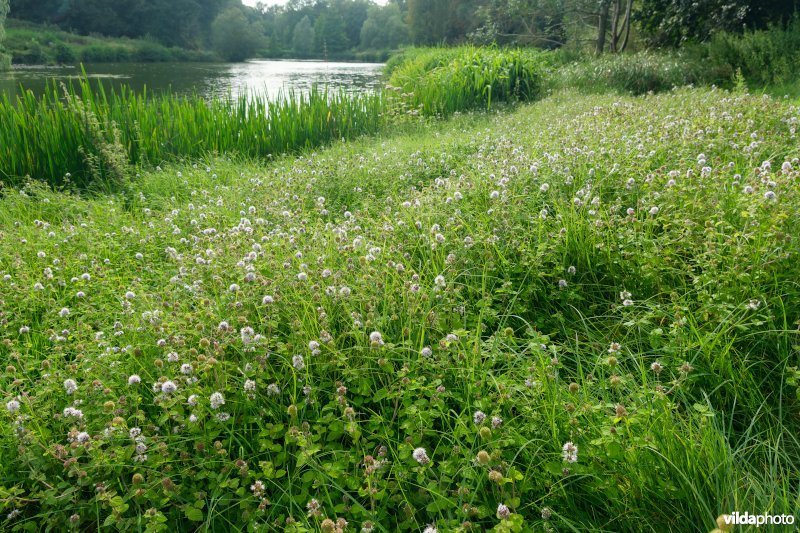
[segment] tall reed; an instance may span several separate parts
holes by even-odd
[[[348,138],[375,131],[379,126],[382,104],[382,96],[374,94],[354,95],[315,87],[307,94],[290,91],[273,100],[260,96],[206,100],[198,96],[136,94],[124,88],[116,92],[84,79],[76,84],[61,86],[54,83],[39,98],[28,90],[13,100],[4,94],[0,100],[0,181],[13,184],[28,176],[56,185],[63,183],[68,172],[73,182],[82,187],[98,178],[91,162],[117,141],[124,149],[129,163],[135,165],[146,163],[153,165],[178,157],[198,157],[211,153],[235,153],[251,157],[264,157],[316,146],[339,138]]]
[[[411,108],[426,115],[447,115],[457,111],[471,108],[490,107],[492,103],[500,101],[519,101],[535,99],[541,93],[542,76],[547,67],[547,52],[527,50],[466,47],[452,49],[413,49],[406,51],[402,60],[393,62],[387,66],[390,73],[389,84]]]

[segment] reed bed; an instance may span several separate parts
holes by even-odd
[[[115,91],[85,80],[69,86],[53,84],[40,98],[29,91],[12,100],[6,94],[0,101],[0,180],[14,185],[29,176],[57,186],[69,181],[81,186],[123,177],[133,166],[145,164],[152,166],[171,159],[200,157],[210,154],[233,153],[255,158],[262,158],[317,146],[341,138],[349,138],[375,131],[379,126],[383,98],[378,94],[355,95],[314,87],[309,93],[287,92],[274,101],[258,96],[206,100],[198,96],[136,94],[129,90]]]
[[[543,76],[548,64],[548,54],[541,51],[468,47],[450,49],[414,49],[407,51],[401,59],[388,65],[390,87],[410,108],[425,115],[449,115],[455,112],[473,108],[489,108],[493,103],[501,101],[508,102],[532,100],[540,96]]]

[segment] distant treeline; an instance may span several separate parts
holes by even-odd
[[[150,40],[166,48],[212,51],[223,59],[236,61],[255,56],[270,57],[385,59],[389,52],[407,44],[430,45],[467,43],[535,46],[543,48],[559,48],[568,44],[578,48],[593,48],[597,53],[624,51],[633,40],[641,47],[678,47],[688,43],[706,41],[719,32],[733,33],[786,24],[800,5],[800,0],[696,0],[691,2],[671,0],[391,0],[384,6],[369,0],[291,0],[285,5],[258,4],[253,8],[242,5],[240,0],[10,0],[10,17],[79,34]]]

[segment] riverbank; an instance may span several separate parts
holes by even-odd
[[[739,511],[797,514],[798,338],[798,157],[795,127],[800,108],[779,99],[702,88],[642,97],[561,93],[505,113],[460,113],[448,121],[431,121],[264,164],[214,157],[144,170],[126,194],[86,198],[33,184],[0,200],[0,270],[3,292],[0,439],[0,524],[66,529],[111,524],[120,529],[260,528],[305,531],[345,526],[375,531],[562,530],[594,531],[711,530],[718,515]]]
[[[154,41],[142,39],[116,38],[97,36],[85,36],[63,31],[57,28],[11,19],[6,21],[6,39],[3,44],[7,52],[11,54],[13,64],[37,65],[75,65],[81,63],[169,62],[208,62],[221,61],[214,52],[173,47],[166,47]]]

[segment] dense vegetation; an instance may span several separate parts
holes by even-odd
[[[256,96],[237,99],[218,99],[208,102],[198,96],[184,97],[168,94],[151,97],[125,90],[120,93],[104,90],[102,84],[93,84],[85,80],[78,86],[59,86],[55,84],[39,99],[30,90],[12,101],[5,94],[0,101],[0,171],[5,181],[13,183],[21,177],[28,176],[59,185],[68,181],[81,186],[122,186],[131,175],[131,165],[156,165],[167,159],[202,156],[211,153],[232,153],[265,159],[280,154],[311,147],[333,140],[374,132],[378,127],[382,104],[380,95],[348,95],[342,91],[334,94],[316,87],[309,93],[288,93],[272,101]]]
[[[747,0],[699,0],[691,2],[662,0],[393,0],[381,6],[370,0],[294,0],[278,5],[257,4],[255,8],[242,5],[240,0],[139,0],[133,3],[110,0],[11,0],[11,17],[36,24],[40,31],[52,34],[54,26],[83,36],[98,35],[148,40],[151,49],[141,57],[135,53],[114,55],[112,50],[88,55],[88,61],[113,57],[122,61],[159,60],[170,57],[181,60],[198,56],[181,50],[212,51],[225,60],[236,61],[255,56],[270,57],[382,60],[402,45],[495,44],[506,46],[531,46],[548,49],[568,47],[574,50],[590,48],[598,53],[624,51],[634,41],[636,46],[675,47],[706,41],[723,32],[736,33],[786,25],[798,7],[797,0],[777,0],[754,2]],[[71,43],[72,39],[59,38],[59,50],[46,51],[52,40],[28,34],[26,41],[14,43],[24,56],[16,62],[73,62],[84,57]]]
[[[85,36],[60,30],[55,27],[47,27],[11,19],[6,26],[7,39],[5,45],[15,64],[58,64],[69,65],[81,63],[157,62],[176,61],[213,61],[219,59],[214,53],[177,47],[167,47],[160,43],[151,39],[112,38],[95,35]]]
[[[5,21],[9,10],[8,0],[0,0],[0,72],[7,70],[10,66],[10,55],[6,52],[4,43],[5,35]]]
[[[0,361],[0,510],[3,530],[116,528],[148,531],[247,528],[261,530],[438,531],[618,531],[711,530],[718,515],[733,511],[800,513],[798,488],[800,401],[798,218],[798,106],[783,100],[715,90],[687,89],[639,98],[561,94],[503,115],[470,114],[275,162],[265,166],[222,158],[168,165],[142,175],[123,196],[82,197],[30,183],[0,201]]]
[[[6,96],[0,99],[0,172],[6,182],[17,182],[26,176],[61,185],[69,171],[72,184],[119,185],[127,180],[129,164],[153,166],[172,159],[235,151],[249,157],[265,158],[371,132],[395,123],[399,117],[442,116],[469,109],[488,108],[497,103],[529,101],[564,88],[577,88],[586,92],[614,91],[637,94],[694,84],[702,85],[768,87],[777,93],[799,95],[795,76],[800,69],[800,19],[795,19],[784,29],[748,32],[737,38],[725,33],[717,34],[710,42],[672,52],[607,55],[599,59],[565,49],[549,52],[526,49],[477,48],[468,46],[451,48],[408,48],[387,62],[387,88],[380,94],[348,98],[342,93],[332,98],[319,89],[306,98],[298,95],[271,103],[257,99],[233,102],[222,99],[208,103],[198,97],[150,96],[98,91],[103,86],[86,84],[67,90],[69,97],[63,99],[64,89],[55,85],[40,100],[27,93],[12,101]]]

